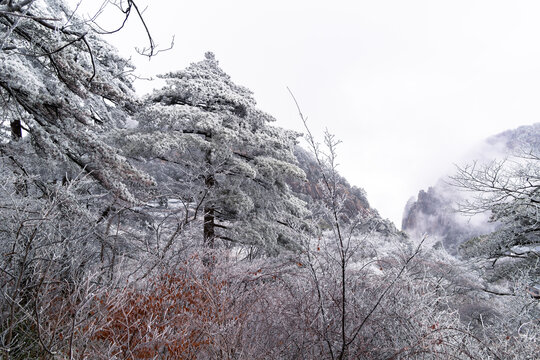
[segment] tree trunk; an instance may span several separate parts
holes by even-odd
[[[205,208],[203,233],[204,239],[204,245],[210,248],[214,248],[215,230],[215,225],[214,208],[210,207]]]
[[[203,233],[204,245],[210,248],[214,248],[215,230],[215,210],[213,206],[207,204],[204,209],[204,216]],[[205,184],[208,189],[212,188],[215,183],[214,176],[210,175],[205,178]]]
[[[14,120],[10,122],[11,131],[11,135],[13,140],[19,140],[21,137],[22,139],[22,125],[20,120]]]

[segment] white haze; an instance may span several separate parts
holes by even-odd
[[[133,15],[122,33],[107,38],[126,56],[132,56],[140,74],[146,76],[177,70],[202,59],[205,51],[213,51],[224,69],[234,81],[253,90],[260,107],[276,117],[280,126],[302,130],[295,106],[286,89],[287,85],[293,90],[315,134],[320,136],[325,127],[343,141],[339,149],[341,173],[353,184],[364,188],[373,207],[400,226],[403,208],[407,200],[421,189],[434,184],[441,175],[452,171],[452,163],[458,161],[477,143],[488,136],[510,128],[537,122],[540,114],[540,47],[537,40],[540,30],[540,1],[455,0],[451,1],[418,0],[338,1],[277,0],[264,2],[251,0],[147,1],[137,1],[140,8],[148,7],[143,16],[155,40],[164,49],[175,34],[175,47],[150,61],[135,54],[132,48],[145,46],[145,34],[140,24]],[[156,85],[139,80],[136,86],[142,94]],[[114,15],[106,14],[99,21],[111,28]],[[89,13],[95,2],[86,0],[81,9]]]

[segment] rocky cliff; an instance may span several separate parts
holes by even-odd
[[[352,219],[358,216],[365,222],[374,224],[375,230],[381,233],[398,233],[397,229],[393,223],[387,220],[382,219],[376,209],[371,208],[367,199],[366,192],[361,188],[355,186],[351,186],[346,179],[340,176],[338,179],[338,190],[344,198],[344,214],[348,219]],[[302,199],[309,203],[323,200],[324,196],[324,189],[321,183],[322,177],[320,168],[313,155],[301,147],[296,147],[295,152],[299,167],[306,173],[307,180],[303,182],[290,182],[289,184],[294,192]]]
[[[457,212],[456,203],[459,202],[458,194],[447,184],[441,181],[426,191],[420,190],[416,198],[411,198],[405,208],[402,224],[402,230],[416,237],[427,235],[434,239],[437,246],[443,246],[449,254],[457,255],[459,244],[474,236],[484,233],[489,224],[483,218],[482,220],[467,218]]]

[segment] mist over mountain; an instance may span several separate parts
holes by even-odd
[[[451,254],[456,255],[460,244],[473,237],[493,231],[497,225],[490,221],[489,214],[478,214],[474,216],[466,215],[459,212],[459,204],[464,202],[470,194],[464,193],[451,184],[451,179],[443,176],[437,183],[425,190],[420,190],[417,195],[409,200],[404,208],[402,224],[402,230],[416,236],[427,234]],[[512,155],[526,154],[540,149],[540,122],[532,125],[519,127],[515,129],[508,130],[488,138],[473,151],[468,157],[467,163],[488,164],[496,159],[502,160]]]

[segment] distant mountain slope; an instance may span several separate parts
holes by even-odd
[[[536,123],[528,126],[522,126],[512,130],[508,130],[487,139],[486,142],[492,146],[502,148],[509,152],[523,150],[527,151],[531,149],[540,149],[540,123]]]
[[[339,189],[345,199],[344,204],[344,213],[350,219],[360,216],[365,221],[372,222],[375,226],[376,232],[397,234],[398,231],[394,224],[388,220],[383,220],[380,216],[376,209],[370,207],[365,190],[355,186],[351,186],[345,178],[339,177]],[[297,146],[295,152],[299,167],[306,173],[307,182],[290,182],[289,184],[294,192],[301,198],[308,203],[322,200],[324,192],[320,182],[322,178],[320,169],[313,155],[301,147]]]
[[[487,232],[492,228],[485,217],[472,219],[456,213],[456,204],[460,200],[459,194],[446,183],[439,181],[435,186],[429,187],[427,191],[420,190],[416,198],[411,198],[405,208],[402,224],[403,231],[417,237],[426,234],[439,241],[439,244],[445,248],[448,253],[455,255],[458,253],[458,245],[474,236]]]
[[[472,237],[492,231],[496,225],[489,223],[487,215],[474,218],[468,218],[456,212],[457,205],[464,195],[448,184],[447,179],[443,178],[426,191],[420,190],[417,196],[410,199],[404,210],[402,225],[402,230],[410,234],[427,234],[438,239],[448,252],[452,254],[457,254],[459,245]],[[503,158],[511,154],[540,148],[540,122],[529,126],[524,126],[498,134],[487,139],[478,152],[471,154],[470,161],[486,162],[498,158]]]

